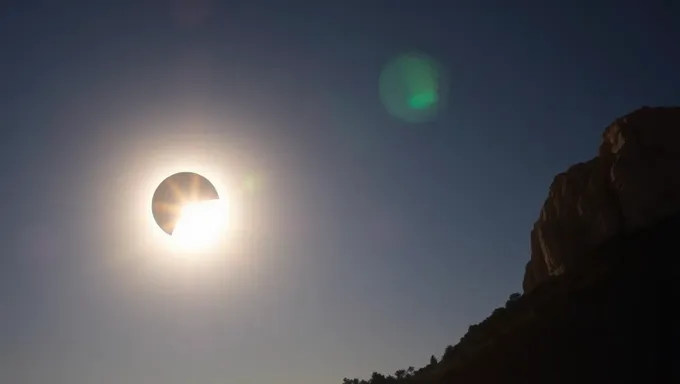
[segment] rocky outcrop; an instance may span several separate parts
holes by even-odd
[[[528,292],[551,276],[563,273],[582,261],[588,253],[614,236],[646,227],[665,217],[680,211],[680,107],[666,108],[654,108],[644,107],[614,121],[603,133],[598,156],[589,161],[577,164],[555,177],[539,216],[531,232],[531,258],[526,267],[523,285],[524,292]]]

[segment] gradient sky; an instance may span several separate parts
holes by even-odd
[[[20,1],[0,4],[0,154],[2,210],[0,268],[0,382],[21,384],[340,383],[343,377],[362,377],[427,363],[431,354],[438,355],[521,287],[524,266],[529,257],[529,232],[555,174],[596,154],[601,132],[612,120],[640,106],[680,105],[679,2],[643,8],[626,1],[594,2],[512,6],[505,1],[399,1],[215,2],[209,7],[186,3],[183,12],[171,1]],[[192,155],[238,190],[252,176],[262,181],[259,191],[244,193],[247,232],[230,249],[220,269],[183,271],[164,256],[145,223],[142,184],[182,161]],[[379,70],[393,57],[415,49],[428,54],[446,68],[451,84],[448,107],[433,123],[406,124],[391,117],[379,101]]]

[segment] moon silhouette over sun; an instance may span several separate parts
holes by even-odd
[[[214,185],[206,178],[196,173],[190,172],[179,172],[168,177],[160,183],[155,192],[152,199],[152,214],[157,225],[167,234],[173,236],[180,222],[186,220],[187,208],[200,203],[219,200],[219,195]]]

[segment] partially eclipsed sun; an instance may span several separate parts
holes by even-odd
[[[152,199],[152,214],[158,226],[169,235],[182,251],[203,251],[219,242],[226,229],[229,214],[227,204],[218,194],[214,186],[203,176],[190,172],[181,172],[173,175],[165,179],[157,188]]]

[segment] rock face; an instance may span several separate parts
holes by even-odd
[[[644,228],[669,215],[680,212],[680,107],[664,108],[644,107],[614,121],[603,133],[598,156],[587,162],[577,164],[555,177],[539,216],[531,232],[531,258],[526,267],[523,285],[524,292],[528,292],[551,276],[566,272],[595,248],[617,235]]]

